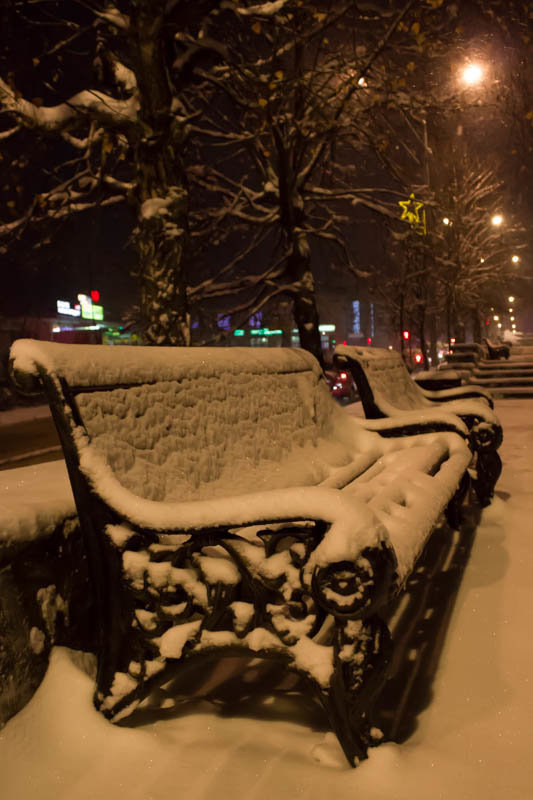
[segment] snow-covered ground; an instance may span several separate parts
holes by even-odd
[[[420,716],[417,731],[403,745],[385,744],[371,752],[370,758],[355,770],[348,768],[333,736],[309,725],[309,715],[290,713],[267,698],[263,712],[252,718],[244,715],[223,716],[210,704],[199,701],[171,716],[134,728],[114,727],[91,707],[92,680],[67,650],[55,648],[46,678],[29,705],[0,731],[0,795],[3,800],[84,800],[94,799],[165,800],[176,797],[191,800],[231,800],[235,797],[279,800],[337,798],[344,800],[528,800],[533,794],[533,677],[531,520],[533,515],[533,400],[509,399],[496,402],[506,435],[501,452],[505,466],[493,505],[484,511],[457,601],[434,686],[433,702]]]

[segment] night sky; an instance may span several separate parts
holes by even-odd
[[[39,232],[29,233],[5,255],[1,256],[2,288],[0,295],[0,312],[6,315],[24,313],[53,313],[58,298],[74,301],[77,293],[98,289],[108,318],[121,316],[136,300],[136,280],[129,275],[136,258],[128,240],[134,222],[132,212],[127,206],[119,206],[76,218],[61,225],[52,236],[50,244],[35,250],[32,244],[43,235]],[[497,104],[507,74],[524,74],[532,68],[526,61],[523,46],[519,39],[506,38],[480,17],[474,3],[462,2],[462,32],[457,43],[457,64],[466,59],[478,59],[489,67],[490,94],[464,114],[462,135],[473,141],[476,155],[495,166],[505,183],[505,213],[513,213],[526,226],[524,241],[529,247],[522,255],[523,273],[533,275],[533,270],[528,253],[533,245],[529,222],[533,213],[533,186],[531,153],[518,143],[516,125],[503,118]],[[10,47],[2,50],[2,69],[10,68],[16,73],[18,86],[31,98],[40,97],[45,104],[62,100],[87,83],[87,74],[60,65],[58,79],[49,91],[45,85],[56,71],[57,63],[40,64],[38,74],[27,55],[34,47],[27,30],[4,26],[4,41],[25,40],[26,47]],[[363,269],[379,264],[383,257],[383,240],[379,219],[363,211],[355,210],[349,238],[355,263]],[[12,165],[14,155],[10,144],[2,143],[2,173],[8,183],[21,182],[25,195],[39,186],[39,163],[61,160],[61,153],[47,143],[39,161],[16,169]],[[328,280],[328,258],[317,259],[317,285]],[[430,74],[427,80],[436,81],[438,76]],[[342,285],[342,274],[335,277]],[[347,285],[353,285],[352,279],[347,279]]]

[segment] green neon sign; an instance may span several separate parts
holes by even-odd
[[[102,321],[104,318],[104,310],[103,306],[99,305],[91,304],[81,304],[81,317],[85,319],[89,319],[98,321]]]

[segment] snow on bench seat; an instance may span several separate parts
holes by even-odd
[[[368,695],[386,658],[388,632],[375,612],[406,579],[437,520],[463,486],[471,456],[465,427],[459,420],[452,431],[398,437],[396,427],[383,420],[378,431],[368,430],[333,401],[317,361],[305,351],[249,348],[159,348],[68,345],[20,340],[11,349],[15,376],[39,376],[47,393],[66,456],[95,580],[95,591],[106,637],[100,651],[96,704],[109,718],[119,719],[131,712],[157,681],[170,680],[177,662],[217,648],[236,647],[264,655],[276,655],[311,680],[328,712],[350,762],[363,757],[372,738]]]

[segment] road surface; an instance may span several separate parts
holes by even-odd
[[[49,414],[40,409],[27,409],[21,409],[21,414],[11,411],[0,415],[0,470],[9,469],[41,462],[62,459],[63,457],[59,441],[55,427]],[[34,414],[40,414],[35,418],[30,418]]]

